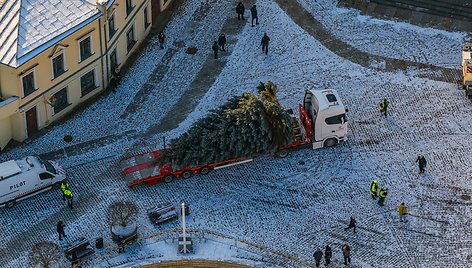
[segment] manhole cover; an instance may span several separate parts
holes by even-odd
[[[195,55],[197,51],[197,48],[195,47],[190,47],[186,49],[186,53],[188,54]]]
[[[471,200],[471,196],[467,195],[461,195],[461,198],[464,200],[468,200],[466,201]]]
[[[73,136],[67,135],[65,136],[63,137],[65,138],[63,138],[65,142],[71,142],[73,138],[71,137]]]

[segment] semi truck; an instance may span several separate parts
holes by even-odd
[[[348,130],[346,114],[347,110],[344,106],[342,101],[336,90],[332,89],[324,90],[309,90],[305,92],[303,104],[299,104],[298,109],[298,115],[294,115],[292,109],[286,110],[292,117],[294,125],[293,142],[281,147],[275,154],[276,157],[285,158],[291,150],[309,147],[313,149],[317,149],[325,147],[332,147],[347,140],[347,132]],[[162,181],[168,183],[177,178],[182,178],[186,179],[197,173],[204,175],[208,174],[210,171],[251,161],[259,155],[253,155],[229,159],[222,161],[193,166],[179,166],[171,162],[159,165],[156,160],[164,154],[165,148],[162,150],[157,150],[127,157],[121,160],[120,164],[130,188],[140,183],[145,182],[149,185],[153,185]]]
[[[468,99],[472,99],[472,43],[467,43],[463,45],[462,54],[462,88],[465,89],[465,92]]]
[[[60,189],[62,183],[66,178],[66,172],[57,162],[53,161],[42,160],[41,158],[33,156],[28,156],[19,160],[11,160],[6,162],[0,163],[0,206],[4,206],[10,208],[14,206],[16,202],[30,197],[50,189]]]

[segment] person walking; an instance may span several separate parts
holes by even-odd
[[[267,56],[268,52],[268,47],[270,39],[266,33],[264,33],[264,35],[261,41],[262,51],[263,53],[265,49],[265,53]]]
[[[389,104],[390,103],[386,100],[388,99],[384,99],[380,104],[381,112],[382,113],[386,116],[387,116],[387,108]]]
[[[407,222],[408,220],[406,219],[407,209],[404,203],[401,203],[399,207],[399,212],[400,222]]]
[[[384,206],[384,202],[386,197],[388,193],[388,189],[380,188],[379,195],[380,196],[378,202],[378,203],[380,206]]]
[[[218,40],[218,44],[221,51],[225,51],[226,38],[224,33],[223,33],[219,36]]]
[[[119,85],[121,78],[120,72],[118,67],[114,67],[112,71],[112,75],[110,81],[110,87],[114,94],[116,91],[116,89]]]
[[[242,2],[239,2],[236,8],[236,12],[238,15],[238,20],[245,20],[244,17],[245,8]]]
[[[354,228],[354,233],[356,233],[356,221],[354,217],[350,217],[350,221],[348,227],[347,227],[343,230],[347,230],[351,228]]]
[[[252,27],[254,27],[254,20],[256,21],[256,25],[260,24],[258,22],[258,16],[257,12],[256,5],[252,5],[254,6],[250,9],[251,13],[252,20],[251,21]]]
[[[376,180],[375,179],[371,185],[371,195],[374,200],[378,199],[377,198],[378,188],[378,181]]]
[[[417,163],[418,161],[419,170],[419,174],[424,173],[427,162],[423,155],[419,155],[416,161]]]
[[[56,228],[59,235],[59,240],[62,240],[62,237],[66,237],[66,235],[64,231],[64,227],[65,225],[63,221],[61,220],[57,222],[57,226]]]
[[[320,266],[321,258],[322,260],[323,252],[319,249],[321,248],[317,248],[314,253],[313,255],[315,259],[316,267],[319,267]]]
[[[64,179],[61,183],[61,188],[63,192],[64,192],[64,191],[69,189],[69,185],[67,181],[65,180]]]
[[[166,36],[162,33],[164,32],[160,32],[158,36],[159,46],[160,44],[160,49],[164,49],[164,45],[167,41],[167,40]]]
[[[342,246],[342,250],[344,259],[344,265],[350,264],[351,262],[350,253],[351,255],[351,249],[349,245],[345,244]]]
[[[325,249],[325,255],[324,253],[325,258],[325,262],[326,266],[329,266],[330,264],[330,260],[332,256],[332,251],[329,245],[327,245]]]
[[[72,211],[73,207],[73,196],[70,190],[65,190],[63,194],[63,196],[66,200],[67,198],[67,204],[68,206]]]
[[[218,52],[219,48],[218,43],[216,40],[213,44],[212,49],[214,53],[214,59],[217,59],[218,57]]]

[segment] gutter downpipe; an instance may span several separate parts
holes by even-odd
[[[106,81],[108,85],[108,58],[107,53],[108,49],[106,47],[105,50],[105,56],[103,53],[103,46],[101,29],[102,22],[101,24],[101,20],[99,17],[99,26],[100,44],[101,64],[102,76],[102,80],[103,90],[107,89],[106,88],[105,81]],[[100,3],[97,0],[97,7],[102,13],[103,23],[103,27],[104,29],[103,34],[105,41],[105,46],[107,45],[106,30],[107,15],[107,11],[106,4],[107,6],[107,1]],[[106,80],[105,80],[105,76],[103,63],[103,59],[104,55],[106,58],[106,74],[107,80]]]

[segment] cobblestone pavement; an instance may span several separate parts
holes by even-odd
[[[145,135],[178,126],[178,119],[165,125],[159,124],[180,100],[168,97],[174,94],[184,94],[188,90],[197,90],[196,99],[206,100],[204,92],[214,84],[212,76],[198,84],[200,75],[208,73],[209,51],[191,56],[184,53],[182,48],[190,46],[206,47],[205,39],[216,38],[222,28],[229,33],[230,53],[235,55],[241,29],[228,26],[232,19],[217,15],[234,3],[217,4],[209,0],[195,10],[194,21],[183,23],[185,30],[197,36],[195,40],[183,41],[178,38],[162,57],[141,87],[136,90],[136,97],[123,105],[123,112],[115,117],[130,123],[115,126],[108,136],[79,143],[48,154],[69,164],[67,170],[76,199],[76,210],[69,211],[57,192],[51,191],[20,202],[12,210],[0,209],[0,223],[3,227],[0,239],[0,266],[19,267],[26,262],[27,253],[35,242],[43,240],[57,241],[55,223],[64,219],[69,240],[83,236],[90,238],[104,236],[106,250],[114,248],[105,220],[106,208],[115,200],[132,200],[139,205],[139,237],[179,228],[177,220],[157,227],[149,223],[145,210],[161,202],[188,203],[192,212],[188,222],[188,229],[203,229],[233,236],[313,264],[312,253],[315,246],[333,245],[334,251],[334,267],[343,267],[340,246],[346,242],[353,246],[353,267],[466,267],[472,265],[469,220],[472,190],[469,182],[472,172],[470,168],[472,143],[469,138],[472,125],[471,104],[455,86],[457,70],[426,66],[410,78],[407,73],[383,73],[418,65],[407,61],[396,66],[395,60],[369,55],[351,56],[364,53],[347,45],[341,51],[331,44],[339,41],[329,35],[301,5],[283,0],[260,0],[257,4],[277,13],[277,5],[305,31],[334,53],[364,67],[352,80],[362,80],[354,95],[349,92],[350,81],[343,81],[337,73],[317,73],[317,77],[339,84],[343,99],[350,110],[350,134],[348,142],[336,148],[317,150],[306,149],[293,152],[289,158],[275,159],[270,156],[261,157],[250,163],[215,171],[206,176],[197,175],[190,179],[152,186],[139,185],[129,190],[117,162],[126,147],[139,141]],[[286,76],[292,68],[302,68],[315,60],[309,58],[292,65],[260,66],[264,72],[248,73],[248,80],[265,73],[285,75],[283,83],[304,78]],[[385,208],[380,208],[370,198],[368,188],[374,178],[390,189]],[[392,100],[390,117],[381,118],[373,106],[383,95]],[[418,176],[414,161],[418,152],[427,152],[428,166],[426,175]],[[410,213],[408,225],[397,221],[397,205],[406,201]],[[268,266],[297,267],[296,263],[280,258],[268,258]],[[159,256],[130,247],[129,260]],[[211,75],[224,75],[230,59],[224,58],[216,62],[218,67]],[[358,219],[358,233],[343,230],[352,214]],[[117,265],[110,260],[119,253],[113,253],[93,264],[109,267]],[[169,100],[167,111],[152,109],[154,103]],[[388,62],[385,69],[377,69],[370,64],[371,59]],[[97,158],[94,153],[99,150],[106,150],[101,160],[84,163]],[[209,20],[217,20],[220,28],[206,28]],[[294,98],[296,103],[300,101],[299,93],[283,93]],[[283,54],[285,48],[281,46],[270,52]],[[178,64],[188,65],[185,77]],[[111,151],[108,147],[117,143],[121,144]],[[186,113],[196,104],[189,104]],[[74,165],[72,159],[83,161]]]

